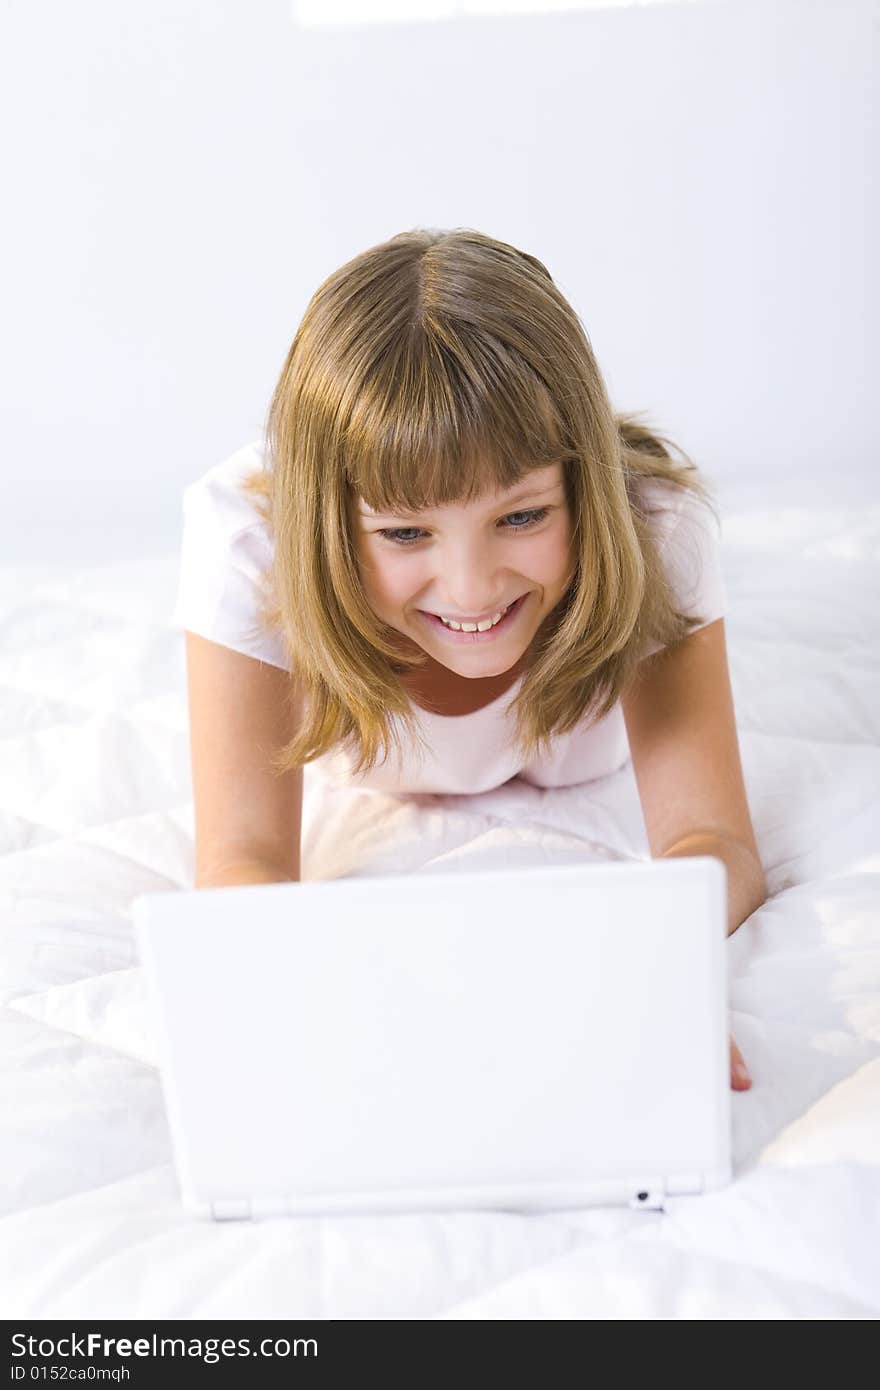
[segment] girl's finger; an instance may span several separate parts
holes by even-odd
[[[751,1088],[751,1079],[743,1057],[732,1035],[730,1039],[731,1085],[734,1090],[745,1090]]]

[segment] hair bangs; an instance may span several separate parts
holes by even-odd
[[[343,438],[343,471],[347,485],[375,511],[416,512],[448,504],[470,502],[488,494],[510,490],[534,470],[558,462],[566,456],[563,423],[549,387],[516,350],[476,335],[454,337],[448,329],[411,338],[406,353],[386,357],[380,372],[357,393]]]

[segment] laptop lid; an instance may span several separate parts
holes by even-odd
[[[218,1218],[286,1214],[464,1208],[543,1210],[603,1204],[662,1207],[665,1194],[703,1191],[730,1179],[729,1025],[726,961],[726,869],[718,858],[697,857],[473,872],[449,872],[153,893],[135,899],[134,912],[183,1202],[195,1214]]]

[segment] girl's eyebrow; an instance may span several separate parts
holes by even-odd
[[[557,481],[544,486],[530,487],[527,491],[516,494],[505,502],[498,502],[491,505],[487,510],[493,511],[502,506],[512,506],[518,503],[530,501],[554,491],[562,485]],[[371,511],[365,502],[359,501],[359,507],[360,513],[370,519],[399,516],[419,515],[415,512],[410,512],[405,509],[395,512]],[[430,507],[425,511],[430,513]]]

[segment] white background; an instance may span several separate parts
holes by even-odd
[[[720,483],[789,489],[794,499],[819,486],[853,498],[877,489],[878,196],[877,173],[879,6],[876,0],[737,0],[321,30],[296,26],[287,0],[156,0],[139,5],[107,0],[5,0],[0,12],[0,125],[2,132],[0,414],[3,478],[0,541],[5,559],[107,559],[177,545],[182,486],[261,431],[271,391],[308,299],[326,275],[357,252],[411,226],[471,226],[538,255],[582,316],[617,408],[644,410]]]

